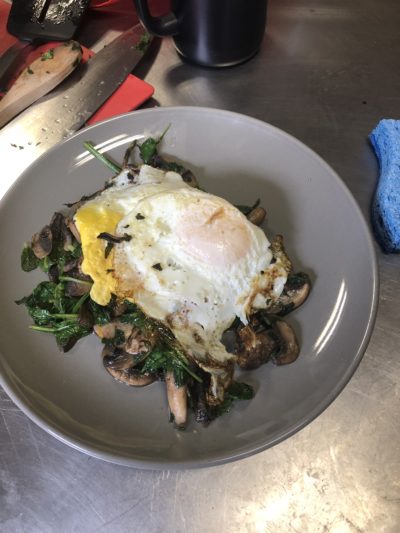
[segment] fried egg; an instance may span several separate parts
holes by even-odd
[[[249,222],[241,212],[226,200],[187,185],[178,173],[164,171],[143,165],[137,175],[133,177],[124,172],[115,179],[113,185],[82,206],[75,214],[75,222],[81,238],[83,257],[82,270],[93,279],[91,298],[101,305],[107,305],[112,294],[136,303],[147,315],[161,321],[169,327],[184,349],[204,368],[223,366],[235,356],[227,352],[220,338],[237,316],[245,325],[253,310],[267,307],[268,303],[280,296],[287,278],[286,266],[271,254],[270,243],[262,230]],[[105,231],[121,239],[107,256],[107,243],[97,237]]]

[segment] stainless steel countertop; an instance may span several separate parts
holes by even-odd
[[[400,305],[400,256],[382,254],[377,247],[381,280],[380,305],[374,332],[363,361],[349,384],[337,399],[322,415],[293,437],[269,450],[239,462],[209,469],[186,471],[140,471],[113,465],[87,456],[64,445],[37,427],[0,390],[0,531],[5,532],[185,532],[226,533],[236,531],[249,533],[280,532],[397,533],[400,529]],[[229,109],[262,119],[294,135],[314,149],[336,170],[352,191],[368,221],[369,207],[378,173],[377,162],[366,137],[381,118],[400,118],[400,7],[397,0],[270,0],[266,37],[261,52],[248,63],[227,70],[209,70],[182,63],[169,40],[164,40],[154,60],[143,64],[137,72],[156,88],[154,98],[162,105],[197,105]]]

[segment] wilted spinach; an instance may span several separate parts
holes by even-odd
[[[77,304],[83,302],[82,298],[71,297],[65,294],[65,284],[62,282],[56,283],[48,281],[44,281],[37,285],[32,294],[17,301],[17,305],[24,304],[35,325],[30,328],[35,330],[54,334],[58,345],[63,351],[67,351],[80,338],[87,335],[91,332],[91,328],[86,327],[79,324],[77,312],[78,308]]]

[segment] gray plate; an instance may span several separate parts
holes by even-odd
[[[184,107],[144,110],[112,119],[82,131],[47,153],[28,169],[4,198],[0,210],[0,238],[2,253],[0,268],[0,292],[2,315],[0,326],[0,382],[13,401],[38,425],[65,443],[91,455],[120,464],[150,468],[208,466],[239,459],[263,450],[290,436],[311,421],[333,401],[353,374],[363,355],[373,327],[376,309],[378,280],[375,255],[369,232],[358,207],[346,187],[330,167],[313,152],[294,138],[269,125],[245,116],[219,110]],[[268,212],[267,234],[282,233],[296,268],[309,272],[313,281],[312,293],[304,306],[290,315],[289,319],[301,341],[301,355],[294,364],[279,368],[271,364],[245,374],[241,377],[255,386],[257,393],[252,401],[239,403],[231,412],[205,429],[192,422],[185,432],[178,432],[169,424],[164,385],[156,383],[144,389],[133,389],[117,383],[102,369],[100,342],[93,336],[84,339],[68,354],[60,354],[52,337],[28,330],[29,319],[24,307],[14,305],[14,300],[26,295],[43,276],[36,272],[25,274],[19,268],[20,247],[66,202],[71,202],[99,188],[109,176],[108,170],[83,151],[82,144],[86,139],[101,144],[119,162],[131,138],[162,132],[169,123],[170,127],[161,151],[191,165],[203,187],[236,203],[247,204],[260,197]]]

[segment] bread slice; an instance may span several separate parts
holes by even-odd
[[[387,253],[400,252],[400,120],[388,119],[382,119],[370,135],[370,140],[376,153],[380,167],[380,174],[372,205],[372,221],[374,230],[377,238],[383,249]]]

